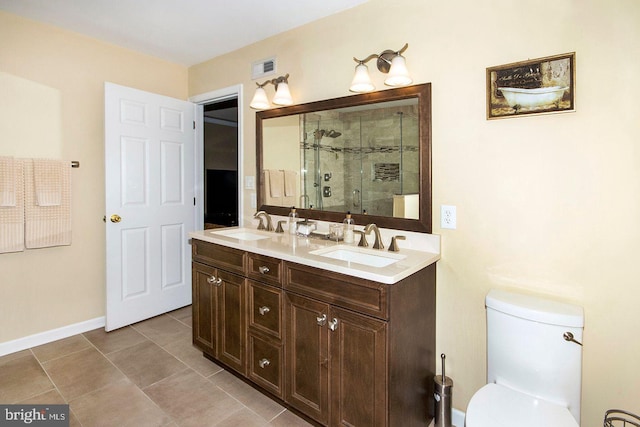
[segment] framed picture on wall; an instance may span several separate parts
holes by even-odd
[[[575,52],[565,54],[529,60],[487,68],[486,74],[487,96],[487,119],[505,118],[529,115],[575,111]]]

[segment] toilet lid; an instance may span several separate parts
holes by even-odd
[[[465,427],[512,427],[516,425],[520,427],[579,427],[578,423],[567,408],[514,390],[501,385],[491,383],[484,386],[473,396],[468,406],[465,418]]]

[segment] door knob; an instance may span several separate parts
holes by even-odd
[[[113,223],[119,223],[122,219],[119,215],[115,214],[113,214],[112,216],[111,214],[110,221]]]

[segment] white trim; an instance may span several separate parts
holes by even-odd
[[[452,410],[452,424],[456,427],[464,427],[465,425],[465,418],[466,414],[462,411],[454,408]]]
[[[99,328],[105,327],[105,316],[85,321],[46,331],[3,343],[0,343],[0,356],[2,356],[48,343],[89,331]]]
[[[204,186],[202,172],[204,163],[203,152],[203,132],[202,105],[222,101],[230,98],[237,97],[238,109],[238,148],[237,146],[238,157],[238,226],[243,226],[244,219],[244,208],[243,185],[244,180],[243,119],[243,87],[241,83],[233,86],[192,96],[188,100],[198,105],[196,117],[196,182],[195,180],[197,205],[196,214],[200,216],[196,219],[196,227],[204,228]]]

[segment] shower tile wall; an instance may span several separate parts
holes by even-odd
[[[307,159],[306,165],[310,175],[318,172],[314,161],[308,161],[314,158],[313,148],[319,148],[320,178],[329,172],[333,175],[329,181],[320,180],[319,185],[314,187],[312,178],[306,187],[311,199],[315,199],[316,189],[322,194],[322,186],[331,185],[332,197],[321,197],[322,208],[330,210],[360,212],[364,209],[370,214],[392,216],[392,194],[413,194],[419,192],[419,131],[417,106],[402,106],[368,111],[359,111],[346,113],[326,112],[306,115],[305,120],[306,150],[303,150]],[[402,173],[402,180],[387,179],[375,180],[375,163],[397,164]],[[314,130],[325,130],[325,136],[314,140]],[[342,134],[335,138],[326,136],[326,132],[332,130]],[[315,206],[320,208],[317,203],[311,202]]]

